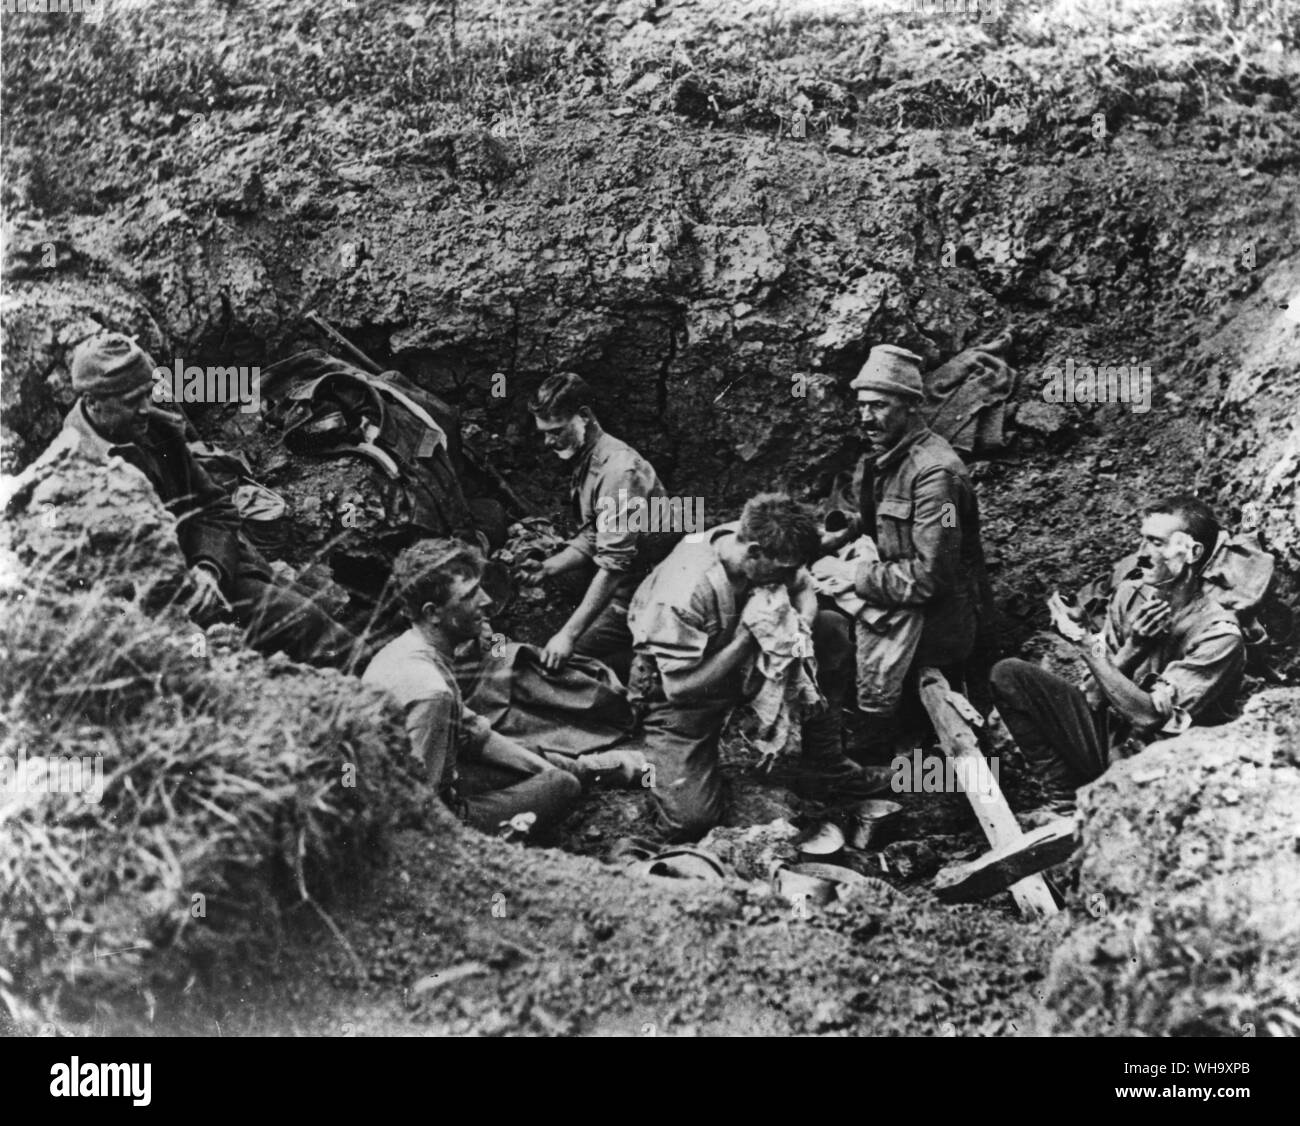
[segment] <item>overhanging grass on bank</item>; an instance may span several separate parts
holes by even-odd
[[[144,608],[134,599],[176,561],[140,551],[162,515],[141,476],[134,495],[120,501],[102,478],[113,470],[68,461],[55,468],[33,466],[47,488],[22,493],[6,513],[10,541],[0,602],[0,753],[8,765],[0,801],[0,1011],[16,1022],[89,1014],[95,1001],[241,969],[276,947],[286,922],[302,907],[313,915],[382,858],[385,834],[396,823],[423,822],[431,807],[427,791],[407,768],[401,719],[388,702],[351,677],[241,650],[233,626],[203,634],[174,606]],[[55,772],[56,788],[33,763],[75,759],[85,770]],[[45,521],[51,487],[63,499],[55,520]],[[82,783],[77,791],[63,792],[67,776]],[[158,538],[157,551],[176,548]]]

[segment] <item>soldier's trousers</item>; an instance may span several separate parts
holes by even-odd
[[[655,813],[656,831],[669,843],[697,839],[722,820],[726,807],[719,760],[720,735],[730,710],[744,702],[738,681],[721,689],[709,700],[691,705],[667,701],[658,685],[647,698],[642,728],[644,743],[637,745],[654,767],[650,791]],[[813,624],[814,649],[817,657],[819,686],[829,699],[833,690],[841,690],[852,674],[853,649],[834,631],[829,615],[822,612]],[[802,721],[803,763],[838,762],[843,755],[840,708],[836,705]]]
[[[1076,686],[1037,665],[1015,658],[999,661],[992,669],[990,681],[998,711],[1033,771],[1049,789],[1052,797],[1071,798],[1075,789],[1098,778],[1107,768],[1109,757],[1102,725],[1091,709],[1083,692]]]
[[[456,790],[461,803],[460,814],[470,826],[495,836],[517,814],[533,813],[536,819],[529,836],[545,838],[550,835],[573,807],[581,792],[581,785],[573,775],[553,766],[501,736],[494,734],[490,737],[490,760],[481,759],[458,762]]]

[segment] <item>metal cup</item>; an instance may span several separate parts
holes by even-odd
[[[892,801],[872,799],[860,803],[854,807],[849,820],[849,844],[856,849],[879,848],[894,828],[902,808],[901,804]]]

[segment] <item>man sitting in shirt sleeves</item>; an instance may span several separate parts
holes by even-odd
[[[532,814],[531,834],[544,834],[559,824],[572,808],[582,789],[575,777],[492,730],[485,719],[466,708],[451,665],[456,647],[481,635],[491,600],[481,586],[483,560],[476,549],[456,539],[423,540],[402,552],[395,562],[392,581],[412,626],[376,654],[363,675],[364,682],[387,692],[406,709],[406,729],[412,753],[424,763],[429,780],[450,807],[470,826],[494,834],[523,814]]]
[[[1211,509],[1194,497],[1182,493],[1148,507],[1141,525],[1140,576],[1121,582],[1110,599],[1104,631],[1099,635],[1084,634],[1073,641],[1090,672],[1080,688],[1040,667],[1018,659],[1000,661],[991,672],[992,687],[1000,715],[1046,789],[1049,804],[1060,813],[1074,807],[1075,789],[1096,779],[1129,748],[1181,733],[1192,725],[1225,721],[1244,669],[1244,641],[1235,616],[1206,595],[1201,578],[1221,531]],[[1061,632],[1076,634],[1067,624]]]

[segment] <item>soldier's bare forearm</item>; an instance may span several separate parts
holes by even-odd
[[[563,550],[543,562],[542,573],[546,576],[550,577],[571,571],[583,565],[589,558],[572,546],[566,546]]]
[[[621,578],[621,574],[598,567],[582,600],[568,620],[564,628],[571,638],[577,639],[585,631],[610,602]]]
[[[1126,676],[1130,676],[1133,671],[1141,662],[1147,650],[1147,646],[1130,640],[1125,642],[1113,659],[1115,667]]]
[[[663,679],[664,692],[670,703],[691,704],[719,694],[721,688],[749,660],[758,645],[752,634],[743,627],[739,627],[736,635],[730,643],[694,668],[684,672],[665,675]]]
[[[1114,710],[1129,723],[1140,728],[1152,727],[1160,721],[1161,716],[1155,709],[1150,695],[1139,688],[1116,666],[1104,648],[1096,645],[1094,637],[1090,636],[1076,647],[1087,665],[1099,690]]]

